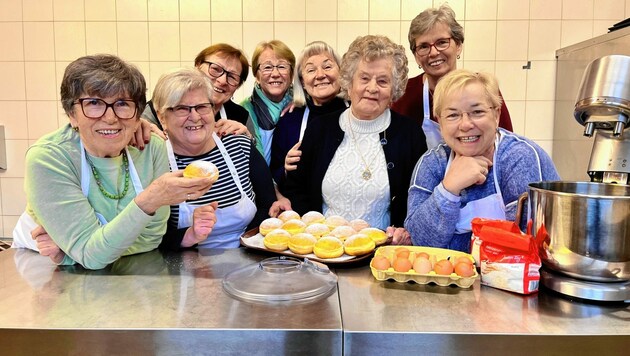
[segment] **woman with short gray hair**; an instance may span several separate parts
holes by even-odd
[[[419,157],[426,150],[425,139],[419,126],[411,120],[388,109],[393,100],[401,95],[407,79],[406,59],[403,47],[383,36],[367,35],[354,40],[343,58],[341,66],[341,91],[351,102],[349,109],[320,117],[307,127],[302,144],[302,155],[296,170],[287,173],[286,193],[293,203],[294,210],[302,214],[310,210],[321,211],[325,216],[340,215],[349,220],[361,218],[373,226],[387,231],[394,244],[411,244],[410,235],[401,227],[406,213],[407,192],[412,172]]]

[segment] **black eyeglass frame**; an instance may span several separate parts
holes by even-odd
[[[138,111],[138,104],[134,100],[130,99],[118,99],[112,103],[108,103],[102,99],[89,97],[87,98],[79,98],[72,104],[76,105],[80,105],[82,112],[84,116],[90,119],[99,119],[103,117],[107,111],[107,109],[111,107],[114,114],[117,118],[123,120],[127,120],[135,118]],[[105,108],[100,116],[90,116],[85,112],[84,101],[88,100],[96,100],[101,102],[105,104]],[[122,117],[117,113],[116,109],[115,104],[121,102],[131,103],[134,105],[134,109],[133,114],[129,117]]]
[[[239,86],[242,82],[242,80],[241,76],[233,72],[230,72],[220,65],[216,63],[208,61],[203,61],[202,63],[208,64],[208,68],[206,72],[208,73],[208,75],[215,79],[219,79],[221,76],[226,75],[226,82],[230,85],[234,87],[235,87]],[[221,70],[221,72],[219,75],[213,75],[211,72],[211,67],[214,66]],[[236,84],[230,82],[230,79],[235,80],[236,78],[237,82]]]
[[[187,117],[191,113],[193,109],[200,115],[207,115],[212,113],[213,115],[214,111],[214,103],[208,102],[207,103],[203,103],[195,105],[179,105],[172,107],[167,108],[167,110],[172,112],[178,117]],[[203,106],[210,106],[211,111],[207,113],[199,113],[198,108]],[[186,109],[188,110],[186,114],[184,115],[178,115],[177,110],[181,110],[179,109]]]

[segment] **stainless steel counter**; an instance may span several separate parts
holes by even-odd
[[[157,251],[123,258],[102,271],[88,271],[78,267],[56,267],[48,259],[30,251],[12,249],[0,253],[0,354],[134,354],[216,354],[227,353],[272,355],[307,353],[318,350],[327,355],[342,354],[342,327],[338,293],[336,292],[325,299],[310,304],[279,307],[241,302],[230,297],[222,289],[221,280],[227,272],[258,261],[269,256],[247,253],[242,249],[219,251],[191,251],[163,256]]]
[[[574,302],[544,292],[531,296],[523,296],[480,286],[478,280],[471,289],[375,281],[366,265],[335,270],[339,277],[338,292],[316,303],[283,307],[259,305],[236,301],[223,292],[221,282],[224,275],[238,267],[258,261],[269,256],[244,249],[237,250],[188,252],[164,255],[156,251],[124,258],[102,271],[87,271],[78,267],[56,267],[45,258],[28,251],[0,251],[0,354],[256,354],[267,355],[290,354],[318,355],[423,354],[581,354],[626,354],[630,347],[630,305],[601,306]]]

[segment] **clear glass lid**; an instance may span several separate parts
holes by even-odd
[[[283,256],[266,259],[258,263],[248,265],[227,274],[223,281],[223,287],[226,292],[233,297],[244,301],[269,304],[302,302],[311,302],[328,296],[335,291],[337,284],[337,276],[329,270],[326,265],[306,259],[302,261],[296,258]]]

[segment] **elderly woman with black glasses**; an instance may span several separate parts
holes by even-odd
[[[249,112],[231,100],[236,90],[247,80],[249,72],[249,63],[242,51],[226,43],[219,43],[210,46],[199,52],[194,61],[194,66],[210,78],[213,88],[212,100],[214,104],[214,116],[216,123],[215,128],[219,136],[236,133],[247,133],[245,126],[249,120]],[[162,130],[162,126],[158,119],[156,110],[152,101],[149,101],[142,116]]]
[[[528,183],[546,180],[558,180],[559,176],[552,161],[542,148],[529,139],[499,128],[501,106],[502,102],[497,81],[492,75],[464,70],[455,70],[444,76],[436,86],[434,114],[437,118],[445,142],[425,154],[419,161],[411,181],[405,227],[411,233],[413,244],[453,249],[469,252],[471,240],[471,220],[475,217],[506,220],[515,220],[518,197],[528,190]],[[525,220],[519,222],[524,229]]]
[[[213,248],[237,248],[240,243],[240,236],[249,228],[259,225],[265,218],[269,217],[267,213],[275,199],[274,189],[270,172],[264,160],[246,135],[228,135],[220,138],[215,132],[215,121],[212,101],[216,93],[209,78],[195,69],[178,69],[164,75],[159,79],[153,94],[153,101],[160,121],[168,138],[166,143],[170,167],[173,172],[181,172],[190,162],[200,160],[213,163],[219,169],[219,177],[207,193],[172,206],[167,232],[164,238],[163,247],[175,250],[192,246],[191,241],[202,247]],[[188,235],[194,235],[195,239],[187,239]],[[216,220],[210,221],[214,213]]]
[[[89,269],[101,269],[121,256],[153,250],[158,246],[166,229],[170,205],[201,197],[213,185],[210,178],[184,178],[181,173],[168,173],[168,162],[164,142],[154,135],[144,150],[128,147],[128,143],[140,124],[140,115],[146,103],[146,86],[144,78],[137,68],[112,55],[95,55],[78,58],[67,66],[61,85],[61,103],[71,123],[39,139],[26,153],[25,189],[27,194],[27,212],[20,218],[15,232],[24,239],[35,238],[41,254],[49,256],[55,263],[65,265],[78,263]]]
[[[416,120],[421,124],[427,140],[429,150],[443,141],[436,120],[432,115],[433,101],[433,93],[438,82],[444,75],[457,68],[457,61],[460,57],[464,40],[463,27],[456,21],[454,11],[445,3],[438,8],[430,8],[423,11],[413,19],[410,25],[408,36],[409,45],[418,66],[424,73],[409,79],[403,96],[392,105],[392,110]],[[499,126],[511,131],[512,125],[508,110],[502,101]]]

